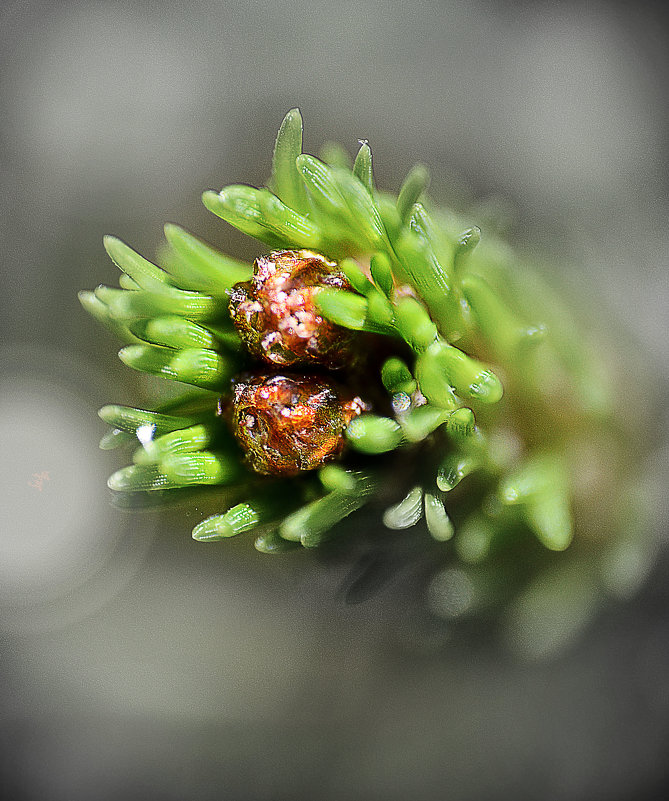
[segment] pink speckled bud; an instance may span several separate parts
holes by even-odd
[[[347,289],[351,287],[344,275],[337,269],[337,264],[314,252],[305,250],[274,252],[256,259],[252,280],[234,285],[229,307],[231,318],[242,340],[252,355],[271,365],[278,367],[319,365],[331,369],[338,369],[350,363],[352,355],[350,346],[354,335],[349,330],[334,324],[320,316],[314,304],[315,295],[324,287]]]

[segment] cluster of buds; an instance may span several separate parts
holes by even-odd
[[[104,239],[108,253],[123,272],[119,288],[102,286],[80,295],[83,306],[127,343],[118,356],[132,369],[199,388],[146,409],[113,405],[99,411],[111,428],[100,443],[105,449],[134,444],[132,463],[111,475],[108,485],[116,492],[152,492],[161,499],[165,490],[212,485],[230,488],[230,498],[217,493],[216,503],[236,502],[195,525],[194,539],[210,542],[253,531],[257,550],[276,554],[301,545],[312,549],[336,534],[337,524],[372,500],[397,499],[382,515],[385,528],[408,529],[423,519],[434,540],[454,543],[442,553],[456,562],[436,571],[429,587],[430,608],[449,619],[498,609],[516,644],[535,630],[540,638],[527,649],[546,654],[581,629],[585,618],[607,593],[630,594],[652,561],[654,542],[637,519],[639,491],[635,472],[646,455],[648,408],[623,409],[617,389],[632,374],[638,384],[638,363],[609,363],[609,353],[584,335],[567,305],[501,242],[489,234],[479,248],[480,230],[467,220],[424,199],[428,176],[421,166],[410,171],[396,197],[375,187],[370,146],[363,141],[351,169],[302,152],[302,117],[296,109],[287,114],[277,137],[268,189],[236,184],[202,195],[207,209],[274,251],[251,266],[219,252],[174,224],[165,227],[167,246],[155,265],[115,238]],[[364,378],[390,416],[372,413],[346,386],[353,374]],[[354,357],[365,350],[360,332],[372,334],[377,345],[363,370]],[[354,466],[332,464],[347,446],[365,456]],[[383,457],[397,451],[411,456],[400,461]],[[245,455],[226,433],[222,417]]]
[[[322,368],[339,371],[353,360],[352,332],[325,319],[318,313],[314,299],[323,288],[350,289],[350,285],[335,263],[314,252],[305,250],[286,250],[259,257],[255,262],[252,279],[233,286],[229,308],[231,319],[250,355],[261,363],[261,368],[233,379],[233,395],[219,401],[219,413],[228,419],[232,432],[244,451],[248,465],[257,473],[287,476],[314,469],[339,456],[344,448],[344,432],[350,422],[366,408],[366,404],[325,373],[276,372],[279,367]]]

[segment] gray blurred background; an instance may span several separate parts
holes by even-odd
[[[355,152],[359,137],[371,140],[379,185],[395,190],[416,160],[431,166],[435,197],[491,199],[514,215],[513,237],[564,264],[556,278],[646,355],[666,397],[669,233],[667,226],[667,23],[659,4],[488,2],[287,2],[25,2],[4,2],[0,16],[0,252],[2,271],[0,442],[3,511],[0,527],[0,787],[13,799],[313,799],[642,799],[661,795],[669,776],[669,565],[661,558],[637,599],[608,606],[577,646],[550,662],[519,662],[485,629],[456,635],[424,606],[426,580],[437,556],[421,534],[399,534],[387,553],[373,536],[373,517],[357,518],[361,537],[334,553],[263,557],[242,539],[219,546],[193,543],[188,533],[205,509],[125,510],[112,506],[104,483],[122,457],[97,450],[99,405],[145,398],[147,385],[116,360],[117,344],[78,307],[76,290],[118,280],[100,244],[103,233],[114,233],[151,257],[167,220],[177,222],[241,258],[257,256],[257,247],[204,211],[200,192],[236,181],[259,185],[267,178],[275,131],[288,108],[301,107],[308,153],[333,138]],[[660,406],[659,441],[666,430],[666,404]],[[633,401],[639,386],[620,387]],[[356,581],[367,565],[368,584]]]

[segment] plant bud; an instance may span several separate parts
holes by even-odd
[[[228,418],[233,434],[245,452],[247,460],[252,469],[261,474],[288,476],[316,468],[340,455],[345,445],[344,432],[350,421],[367,408],[366,404],[327,376],[256,371],[242,374],[233,380],[233,397],[219,400],[219,414]]]
[[[334,263],[314,252],[306,250],[272,252],[255,260],[253,276],[250,281],[238,283],[233,287],[229,308],[232,321],[251,355],[276,367],[319,365],[331,369],[341,368],[351,361],[352,332],[325,319],[318,313],[314,301],[315,295],[324,287],[351,290],[350,284]]]

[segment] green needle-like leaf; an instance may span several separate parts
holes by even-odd
[[[296,166],[307,185],[315,202],[319,207],[327,212],[348,216],[348,208],[335,178],[333,170],[338,168],[330,167],[318,159],[303,153],[296,160]]]
[[[306,213],[308,209],[305,189],[301,176],[296,167],[296,159],[302,152],[302,145],[303,123],[299,109],[295,108],[287,113],[280,127],[275,144],[272,165],[272,176],[270,182],[270,188],[285,205],[300,213]]]
[[[503,392],[501,383],[495,374],[483,364],[471,358],[458,349],[441,341],[437,341],[430,346],[427,352],[441,368],[448,377],[449,382],[460,395],[476,399],[485,403],[495,403],[501,399]]]
[[[345,276],[355,291],[365,296],[369,295],[375,289],[372,283],[367,277],[356,261],[350,258],[344,258],[339,263],[339,268]]]
[[[564,461],[555,452],[546,452],[533,455],[526,459],[523,464],[501,482],[498,492],[499,499],[506,505],[520,505],[527,523],[542,543],[551,550],[564,550],[569,544],[573,536],[573,524],[570,510],[568,482]]]
[[[442,499],[437,495],[426,493],[424,499],[425,517],[427,526],[430,533],[435,540],[442,541],[447,541],[451,539],[454,533],[454,526],[446,510]]]
[[[229,484],[238,478],[241,472],[241,467],[238,461],[229,454],[217,454],[204,451],[200,453],[167,456],[159,465],[161,472],[177,485],[184,486],[191,486],[201,484]]]
[[[389,418],[366,413],[354,419],[349,425],[346,431],[347,439],[354,449],[363,453],[374,454],[382,453],[395,449],[400,443],[402,439],[402,431],[398,423]]]
[[[392,394],[403,393],[410,395],[416,390],[416,382],[408,367],[404,361],[397,357],[390,357],[382,364],[381,375],[382,383],[388,392]]]
[[[364,326],[367,316],[368,303],[364,297],[347,291],[328,288],[323,288],[315,297],[315,303],[321,314],[336,324],[355,330],[361,330]]]
[[[171,415],[158,412],[118,405],[106,405],[99,410],[98,414],[101,419],[109,425],[124,432],[135,434],[138,428],[145,426],[153,427],[155,436],[193,425],[196,421],[193,417]]]
[[[557,454],[549,452],[530,455],[518,468],[508,475],[500,485],[498,495],[502,503],[510,505],[522,503],[551,491],[556,487],[565,488],[567,483],[563,461]]]
[[[126,290],[133,291],[141,289],[140,285],[135,281],[131,277],[125,273],[121,273],[118,280],[119,287]]]
[[[116,319],[123,322],[141,318],[173,314],[197,321],[214,320],[227,314],[228,298],[216,298],[202,293],[172,289],[168,291],[153,292],[145,291],[127,291],[101,286],[95,289],[96,296],[108,307],[111,315]]]
[[[453,307],[451,279],[448,271],[437,258],[430,244],[412,231],[406,230],[394,243],[394,248],[400,262],[399,266],[400,278],[410,284],[425,303],[441,332],[447,335],[453,330],[462,328],[458,310]]]
[[[170,261],[169,272],[178,286],[183,289],[203,291],[213,294],[223,294],[236,283],[249,280],[252,273],[251,266],[220,253],[179,226],[167,223],[164,227],[165,236],[176,257]]]
[[[401,220],[405,223],[407,223],[414,205],[426,189],[429,183],[429,173],[427,169],[424,165],[418,164],[413,167],[408,174],[400,189],[397,201],[397,207]]]
[[[279,496],[271,492],[253,497],[232,507],[222,514],[217,514],[205,519],[193,529],[192,535],[195,540],[202,542],[215,542],[253,530],[265,524],[285,512],[285,507],[282,507]]]
[[[274,195],[268,192],[259,193],[259,202],[264,222],[280,237],[288,244],[310,249],[319,249],[322,245],[322,237],[317,227],[305,217],[290,208]]]
[[[368,307],[367,314],[367,319],[370,330],[376,330],[380,333],[391,335],[395,335],[395,316],[393,308],[387,297],[374,287],[367,296]]]
[[[466,230],[459,236],[455,252],[455,259],[458,260],[464,258],[476,248],[480,241],[481,237],[481,229],[475,226]]]
[[[296,164],[305,182],[320,218],[330,219],[335,231],[339,228],[342,234],[364,251],[374,247],[384,236],[383,225],[374,201],[363,185],[347,170],[330,167],[314,157],[304,154],[298,157]]]
[[[374,185],[372,157],[372,153],[367,140],[361,140],[360,144],[360,148],[354,162],[353,169],[353,174],[367,190],[373,197],[375,190]]]
[[[447,419],[447,429],[449,433],[459,439],[472,436],[475,432],[475,417],[473,411],[467,407],[463,407],[452,412]]]
[[[276,529],[268,532],[261,534],[255,539],[254,546],[259,552],[266,554],[278,554],[294,550],[300,547],[300,543],[287,540],[282,538]]]
[[[204,520],[194,528],[192,533],[193,539],[202,542],[219,541],[253,529],[259,525],[261,518],[257,505],[244,502],[229,509],[226,513],[212,516]]]
[[[224,388],[238,367],[234,362],[211,350],[196,348],[176,351],[160,347],[137,345],[131,345],[121,350],[118,355],[124,363],[134,369],[201,387],[211,389]]]
[[[531,501],[527,505],[525,512],[528,523],[542,544],[550,550],[561,551],[567,548],[573,537],[573,522],[566,493],[558,491],[553,491]]]
[[[436,480],[437,485],[440,490],[446,492],[450,491],[456,487],[465,477],[479,468],[481,464],[481,459],[479,455],[471,453],[464,453],[457,452],[448,454],[442,462],[438,470]]]
[[[215,435],[215,428],[210,425],[199,424],[170,432],[156,438],[152,438],[143,443],[141,447],[137,449],[133,455],[133,461],[137,464],[147,464],[158,463],[171,454],[176,454],[202,451],[210,445]]]
[[[86,311],[122,341],[128,343],[136,343],[139,341],[136,336],[132,334],[128,327],[123,322],[112,315],[107,304],[98,297],[94,292],[86,291],[79,291],[78,298],[81,304]]]
[[[133,492],[178,489],[185,485],[180,481],[174,481],[162,472],[157,465],[132,465],[121,469],[112,474],[108,480],[109,489],[119,492]]]
[[[208,329],[182,317],[171,315],[173,316],[157,317],[146,320],[141,320],[130,324],[131,331],[140,339],[146,342],[171,348],[187,348],[198,347],[210,349],[215,349],[218,344],[217,338]]]
[[[169,285],[169,275],[137,253],[131,248],[116,237],[110,236],[104,236],[103,241],[106,250],[113,262],[142,288],[148,290],[159,290],[164,285]]]
[[[124,445],[128,444],[134,441],[134,436],[128,432],[117,429],[111,429],[102,436],[99,443],[99,448],[103,450],[112,450]]]
[[[437,329],[423,306],[416,299],[409,297],[404,297],[397,300],[395,312],[398,332],[415,352],[421,352],[434,342],[437,336]]]
[[[421,392],[432,405],[452,411],[459,406],[459,402],[452,389],[448,376],[431,348],[419,353],[415,367],[415,376]]]
[[[343,170],[335,170],[334,174],[339,186],[341,194],[345,201],[351,217],[356,225],[366,237],[371,246],[380,243],[385,237],[385,232],[380,214],[377,205],[367,189],[357,178],[347,171]]]
[[[346,492],[354,494],[357,490],[360,476],[359,475],[336,464],[330,463],[320,468],[318,472],[319,479],[324,488],[328,491],[335,491]]]
[[[383,522],[386,527],[393,530],[402,530],[413,526],[422,518],[423,512],[423,491],[420,486],[416,486],[398,503],[388,508],[383,515]]]
[[[449,419],[452,413],[440,408],[427,404],[418,407],[409,411],[400,423],[405,437],[409,442],[419,442],[423,440],[441,425]]]
[[[376,484],[369,476],[360,476],[357,480],[357,491],[354,493],[336,490],[304,506],[285,518],[279,529],[279,533],[282,538],[295,542],[300,541],[304,547],[316,547],[329,537],[332,527],[365,504],[369,495],[374,491]]]
[[[546,336],[546,329],[544,325],[530,326],[522,324],[485,280],[476,275],[466,275],[462,281],[462,288],[465,296],[471,307],[481,331],[494,354],[499,358],[514,364],[521,346],[525,344],[537,344]]]
[[[373,281],[377,286],[387,297],[391,297],[394,287],[394,281],[390,261],[387,255],[382,252],[378,252],[371,257],[370,264],[370,271]]]
[[[280,247],[287,244],[284,238],[278,234],[265,220],[261,208],[259,190],[244,185],[232,185],[224,189],[219,193],[210,190],[201,195],[204,206],[213,213],[244,233],[260,240],[272,247]]]

